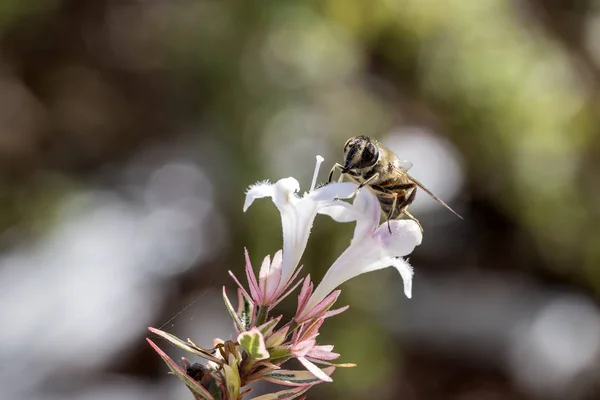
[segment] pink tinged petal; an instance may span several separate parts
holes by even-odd
[[[245,254],[246,266],[245,270],[250,290],[252,297],[257,304],[262,304],[262,298],[254,273],[250,260],[247,249],[245,249]]]
[[[246,198],[244,203],[243,210],[245,212],[253,202],[256,198],[273,197],[274,195],[274,185],[267,181],[263,181],[250,186],[246,193]]]
[[[312,293],[312,289],[313,285],[310,279],[310,273],[304,280],[300,293],[298,297],[298,305],[296,315],[300,314],[304,309]]]
[[[293,346],[291,350],[292,354],[297,357],[302,357],[306,356],[311,349],[316,345],[316,341],[313,339],[309,340],[305,340],[298,343]]]
[[[329,308],[331,308],[339,296],[341,292],[340,290],[336,290],[331,293],[313,307],[311,307],[311,300],[306,308],[299,317],[298,322],[303,321],[309,320],[318,316],[325,313]]]
[[[326,295],[346,281],[361,274],[392,266],[396,267],[405,279],[405,290],[409,292],[412,275],[407,273],[411,269],[407,268],[407,264],[402,261],[393,261],[394,258],[409,255],[422,240],[422,234],[415,221],[405,220],[390,221],[391,235],[387,229],[387,223],[383,223],[375,232],[358,241],[353,240],[351,244],[329,269],[315,290],[306,306],[307,310],[319,303]]]
[[[303,357],[297,357],[298,361],[300,361],[305,368],[318,378],[326,382],[332,382],[333,380],[318,367],[314,364],[305,358]]]
[[[315,346],[307,353],[307,357],[323,360],[329,361],[334,360],[340,357],[340,354],[332,352],[334,346]]]
[[[267,286],[266,290],[269,294],[269,298],[275,299],[282,292],[283,292],[282,288],[286,286],[289,282],[282,281],[282,250],[280,250],[275,253],[271,262],[270,269],[270,276],[267,282]]]
[[[285,294],[281,295],[282,296],[277,295],[277,300],[268,308],[270,309],[274,308],[277,305],[290,294],[302,283],[302,280],[300,280],[295,283],[293,287],[288,290]],[[297,273],[296,273],[290,282],[294,280],[297,275]],[[286,289],[288,285],[286,285]]]
[[[281,285],[281,277],[282,273],[281,264],[281,251],[278,251],[273,258],[268,268],[269,272],[267,277],[264,282],[263,292],[265,297],[265,302],[271,303],[277,299],[278,289]]]
[[[324,319],[327,318],[340,314],[345,311],[350,307],[348,305],[337,309],[327,311],[323,316]]]
[[[377,230],[374,235],[376,240],[380,241],[384,255],[389,256],[398,256],[402,257],[411,253],[417,245],[421,244],[423,236],[421,231],[417,224],[411,220],[395,220],[390,222],[390,227],[392,231],[391,236],[386,223],[382,224]]]
[[[266,292],[271,266],[271,262],[270,257],[268,254],[263,260],[259,272],[259,277],[258,282],[259,288],[263,301],[267,300]]]
[[[279,297],[281,293],[283,293],[296,279],[299,274],[303,268],[303,266],[302,265],[298,267],[293,275],[285,284],[281,283],[279,288],[277,291],[277,297]]]
[[[324,319],[323,318],[319,318],[315,320],[309,325],[305,325],[303,329],[302,328],[302,333],[300,334],[301,340],[308,340],[316,338],[319,334],[318,330],[322,325],[324,323]]]

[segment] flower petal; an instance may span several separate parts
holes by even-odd
[[[341,202],[341,201],[333,205],[323,207],[317,212],[320,214],[327,215],[337,222],[343,223],[355,221],[362,216],[355,210],[351,203]]]
[[[276,300],[277,295],[279,294],[279,290],[280,286],[285,287],[286,282],[281,282],[282,270],[282,252],[280,249],[274,256],[270,264],[269,269],[268,277],[264,283],[264,291],[265,299],[267,299],[267,303],[270,303]]]
[[[275,193],[274,189],[274,185],[267,180],[255,184],[250,186],[246,193],[246,198],[244,203],[243,210],[245,212],[253,202],[256,198],[273,197]]]
[[[314,295],[311,297],[307,306],[300,314],[293,318],[300,323],[317,317],[329,310],[337,300],[341,292],[340,290],[336,290],[331,293],[317,303],[318,304],[312,305],[313,301]]]
[[[352,204],[340,201],[319,210],[320,214],[328,215],[337,222],[345,222],[356,221],[357,223],[354,234],[353,240],[358,241],[363,239],[369,234],[374,232],[378,228],[381,215],[381,207],[376,196],[365,188],[361,190]]]
[[[390,257],[379,260],[380,266],[375,265],[376,269],[386,268],[387,266],[391,266],[395,268],[400,274],[403,280],[404,284],[404,292],[408,299],[412,297],[412,284],[413,270],[409,263],[404,259],[397,257]]]
[[[357,184],[352,182],[341,182],[343,183],[334,182],[321,187],[309,193],[309,195],[313,201],[319,202],[324,201],[328,202],[337,199],[344,199],[352,197],[357,187]]]
[[[306,356],[312,358],[322,360],[331,361],[336,359],[340,357],[340,354],[332,352],[334,346],[330,345],[323,345],[321,346],[315,346],[308,352]]]
[[[377,239],[381,241],[381,247],[386,255],[395,256],[404,256],[410,254],[416,246],[421,244],[423,236],[421,231],[416,222],[409,220],[394,220],[390,221],[391,236],[388,229],[387,223],[383,223],[375,232]]]
[[[354,240],[351,244],[329,269],[320,283],[314,291],[303,312],[304,316],[310,313],[311,308],[315,307],[330,293],[341,284],[358,275],[387,267],[392,265],[399,270],[405,282],[405,292],[409,297],[411,288],[412,270],[407,263],[396,257],[402,257],[411,253],[417,245],[421,243],[422,235],[418,226],[414,221],[404,220],[396,220],[390,222],[393,234],[389,234],[386,222],[382,224],[374,234],[367,235],[363,240]]]
[[[297,357],[298,361],[300,361],[305,368],[318,378],[326,382],[332,382],[333,380],[318,367],[314,364],[303,357]]]
[[[299,314],[304,308],[309,299],[312,294],[313,285],[310,279],[310,274],[305,277],[303,282],[301,290],[298,296],[298,302],[296,314]]]
[[[367,235],[375,231],[379,226],[381,215],[381,206],[376,196],[368,189],[364,188],[359,193],[353,203],[353,207],[358,214],[362,217],[358,218],[353,237],[353,241],[363,240]]]
[[[246,265],[245,270],[251,295],[253,300],[258,304],[262,304],[262,295],[259,289],[259,286],[256,280],[247,249],[245,249],[245,259]]]
[[[295,178],[289,177],[288,178],[280,179],[274,186],[274,192],[273,201],[280,211],[299,200],[296,194],[299,190],[299,183]]]

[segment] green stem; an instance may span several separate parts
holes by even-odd
[[[265,323],[268,315],[268,307],[264,306],[259,306],[259,307],[256,320],[256,326],[259,326]]]
[[[291,334],[297,327],[298,329],[299,324],[294,320],[292,320],[291,322],[290,320],[290,325],[289,327],[288,334]]]

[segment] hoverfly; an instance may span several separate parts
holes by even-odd
[[[387,216],[388,228],[391,234],[390,220],[399,218],[403,214],[418,224],[419,228],[423,231],[421,224],[414,216],[407,211],[407,207],[414,202],[418,186],[440,204],[462,219],[462,217],[435,195],[421,183],[407,173],[412,166],[410,161],[400,161],[392,151],[377,141],[367,136],[362,135],[348,139],[344,146],[344,165],[336,163],[330,171],[328,183],[332,181],[333,174],[336,169],[341,169],[341,175],[339,179],[340,183],[346,175],[352,180],[359,184],[355,192],[355,196],[360,189],[366,186],[376,195],[383,211]]]

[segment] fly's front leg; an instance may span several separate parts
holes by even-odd
[[[357,196],[360,190],[361,189],[365,186],[369,184],[370,182],[375,180],[379,178],[379,173],[375,173],[375,174],[366,180],[359,184],[352,197],[353,198]]]
[[[343,167],[341,164],[337,163],[335,163],[330,172],[328,178],[328,183],[330,183],[332,182],[333,174],[336,169],[342,169]],[[343,174],[342,174],[339,181],[340,181],[340,183],[343,178]]]

